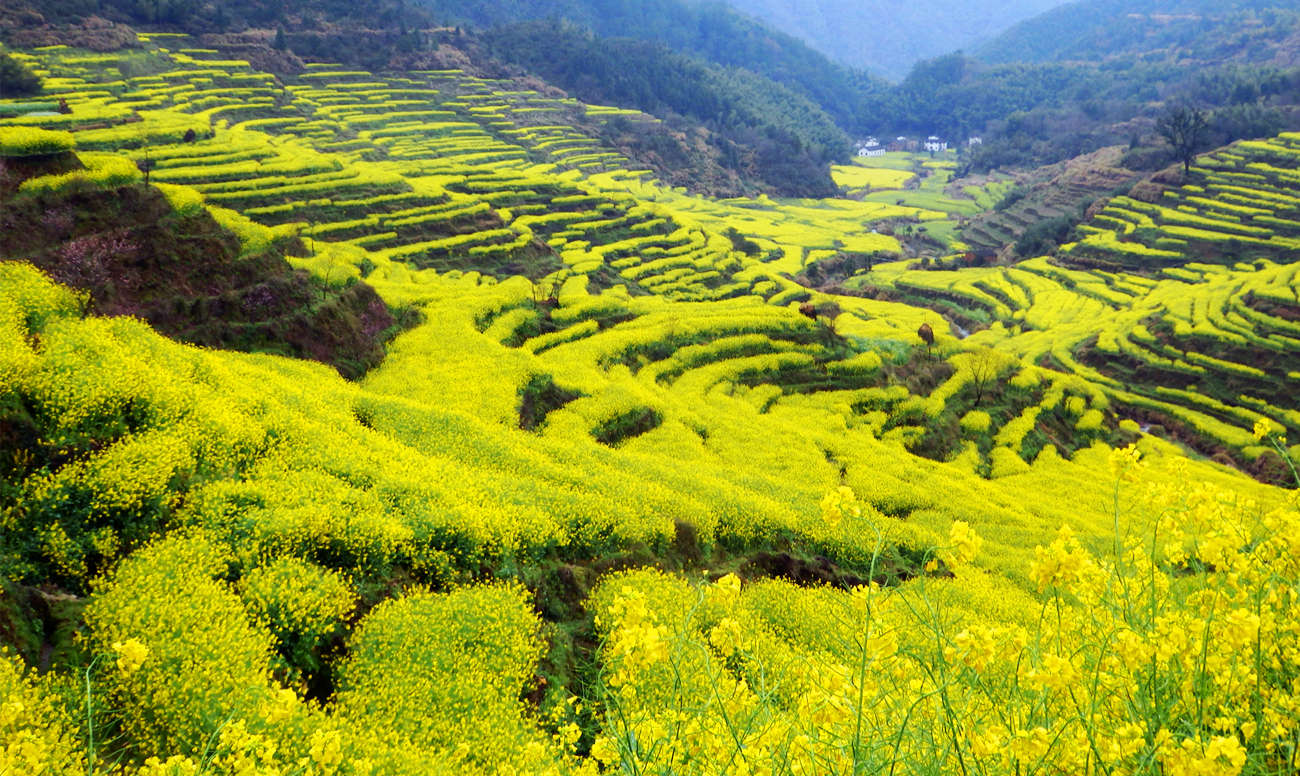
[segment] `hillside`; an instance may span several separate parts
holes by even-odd
[[[41,165],[25,165],[11,158],[0,165],[0,257],[22,257],[60,283],[86,293],[86,309],[105,316],[129,315],[148,321],[155,329],[179,341],[238,350],[278,353],[330,363],[346,376],[356,378],[383,359],[383,342],[398,329],[388,308],[365,282],[336,289],[301,270],[295,271],[284,258],[285,251],[306,252],[295,237],[257,229],[230,212],[219,214],[225,226],[193,202],[175,209],[164,192],[140,189],[110,192],[73,188],[60,192],[19,193],[20,186],[42,174],[85,174],[85,169],[56,159]]]
[[[976,55],[990,62],[1037,62],[1060,61],[1099,62],[1112,59],[1139,59],[1149,62],[1162,60],[1186,64],[1198,62],[1232,62],[1289,67],[1300,65],[1295,42],[1300,39],[1300,13],[1290,4],[1273,0],[1230,0],[1223,2],[1204,0],[1083,0],[1055,8],[1017,25],[978,49]]]
[[[736,170],[742,178],[784,196],[830,196],[835,192],[828,170],[831,162],[847,161],[851,152],[849,140],[826,113],[802,95],[743,70],[717,68],[675,53],[662,46],[630,39],[598,38],[576,28],[543,22],[495,29],[484,34],[484,44],[496,59],[518,65],[554,83],[586,102],[621,106],[664,117],[683,116],[712,129],[710,141],[727,167]]]
[[[896,81],[904,78],[915,63],[959,50],[971,50],[1014,25],[1060,4],[1061,0],[1012,0],[1008,2],[965,2],[957,4],[928,1],[905,3],[882,0],[803,0],[727,0],[730,5],[800,39],[839,62],[880,74]]]
[[[990,210],[975,215],[962,230],[962,239],[974,247],[1000,251],[1010,245],[1021,257],[1031,258],[1055,247],[1051,232],[1067,231],[1083,219],[1088,208],[1137,182],[1141,174],[1123,167],[1124,148],[1111,147],[1060,163],[1043,167],[1021,175],[1015,188],[1011,190]]]
[[[273,73],[179,33],[144,33],[134,48],[102,52],[57,45],[11,52],[43,80],[42,106],[0,100],[1,211],[14,217],[0,260],[0,773],[137,776],[341,776],[839,773],[1292,774],[1297,734],[1300,571],[1297,372],[1300,135],[1284,134],[1202,155],[1186,176],[1163,172],[1089,208],[1071,241],[1017,264],[987,264],[961,237],[1026,177],[962,177],[957,152],[893,153],[830,167],[835,190],[820,198],[708,197],[674,185],[612,144],[634,125],[680,134],[670,122],[636,110],[589,103],[511,74],[443,66],[371,71],[324,60]],[[210,298],[181,284],[243,272],[299,278],[327,300],[372,293],[409,324],[360,377],[267,347],[196,347],[155,317],[110,305],[149,280],[174,286],[174,316]],[[124,217],[133,240],[156,230],[148,251],[113,250],[99,265],[133,283],[79,283],[66,247]],[[59,203],[87,211],[62,228]]]
[[[564,20],[607,38],[629,38],[658,43],[686,56],[730,68],[741,68],[771,80],[806,97],[832,117],[843,129],[855,126],[858,120],[860,91],[880,85],[864,75],[837,64],[795,38],[764,25],[717,2],[698,3],[693,0],[534,0],[524,3],[503,3],[496,0],[440,0],[433,8],[438,18],[448,23],[471,24],[478,28],[508,26],[523,20]]]
[[[857,125],[861,90],[884,86],[835,62],[798,40],[716,3],[699,4],[689,0],[534,0],[522,4],[493,0],[439,0],[435,2],[407,2],[403,0],[362,0],[358,3],[320,0],[289,4],[264,0],[224,0],[201,4],[176,0],[149,4],[128,0],[87,3],[76,0],[17,0],[0,14],[0,37],[9,34],[11,45],[39,46],[36,17],[56,25],[83,23],[89,16],[97,29],[103,27],[99,17],[140,26],[160,26],[193,34],[242,32],[250,28],[293,33],[331,33],[331,59],[379,70],[387,65],[385,54],[417,52],[425,48],[419,31],[449,25],[481,31],[527,21],[562,20],[606,38],[629,38],[663,45],[683,56],[726,68],[742,68],[795,92],[819,106],[845,129]],[[376,41],[375,31],[391,33]]]
[[[583,126],[665,180],[707,194],[725,196],[761,192],[785,196],[825,196],[833,191],[827,164],[848,159],[849,143],[836,121],[809,96],[808,85],[848,75],[808,51],[814,72],[805,72],[766,56],[796,88],[787,88],[761,75],[677,52],[663,44],[631,38],[597,38],[585,29],[548,22],[508,24],[478,34],[434,26],[428,13],[390,14],[376,6],[371,17],[325,3],[294,8],[232,2],[181,10],[167,24],[202,33],[196,43],[285,76],[302,73],[304,60],[330,60],[369,70],[456,69],[476,75],[517,80],[519,87],[559,94],[557,86],[587,101],[653,113],[669,122],[627,122]],[[0,40],[35,48],[64,39],[101,51],[135,45],[131,28],[89,15],[87,9],[39,0],[0,15]],[[858,97],[852,88],[835,91],[833,107],[845,125],[852,119]],[[100,9],[120,22],[151,23],[152,17],[133,4]],[[576,115],[564,118],[567,125],[583,121]],[[724,24],[711,34],[730,35]],[[247,28],[251,20],[271,28]],[[764,32],[752,23],[745,31]]]

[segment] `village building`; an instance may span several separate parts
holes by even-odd
[[[857,154],[859,158],[879,157],[885,155],[886,150],[875,138],[871,138],[865,143],[858,147]]]
[[[948,150],[948,142],[932,134],[925,142],[924,146],[925,150],[934,153]]]
[[[888,150],[893,151],[916,152],[919,148],[919,141],[903,136],[899,136],[888,144]]]

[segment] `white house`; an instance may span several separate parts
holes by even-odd
[[[885,155],[886,149],[873,139],[859,148],[856,155],[860,158],[879,157]]]
[[[925,141],[924,146],[925,150],[931,152],[938,152],[948,150],[948,145],[947,141],[942,140],[937,136],[932,135]]]
[[[981,136],[973,136],[967,139],[967,147],[983,146],[982,145],[983,142]]]

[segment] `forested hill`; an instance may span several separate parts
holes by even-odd
[[[1300,9],[1285,0],[1081,0],[1049,11],[1019,24],[978,50],[977,56],[991,62],[1097,61],[1140,56],[1148,62],[1160,59],[1182,63],[1236,61],[1283,66],[1300,65]]]
[[[721,151],[723,165],[772,190],[795,196],[831,196],[837,191],[827,172],[830,162],[848,160],[850,149],[848,138],[825,112],[806,97],[771,80],[739,68],[726,68],[681,55],[660,44],[625,38],[601,38],[568,24],[544,21],[494,28],[481,36],[492,56],[501,61],[518,65],[590,103],[619,105],[662,116],[684,116],[713,130],[710,142]]]
[[[739,67],[767,77],[810,98],[845,128],[855,124],[860,107],[856,96],[864,89],[884,86],[865,75],[835,63],[792,36],[779,32],[718,2],[696,3],[685,0],[518,0],[509,3],[497,0],[438,0],[432,3],[433,13],[442,22],[484,28],[503,26],[526,20],[563,20],[586,28],[603,37],[633,38],[661,43],[680,53],[728,67]]]
[[[1060,4],[1062,0],[966,0],[960,4],[938,0],[916,0],[904,3],[893,0],[727,0],[732,6],[766,22],[777,29],[794,35],[837,60],[851,66],[865,68],[895,80],[902,79],[916,62],[962,49],[968,49],[1004,31],[1010,26]]]

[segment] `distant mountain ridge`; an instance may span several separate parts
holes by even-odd
[[[728,0],[730,5],[806,42],[820,51],[849,66],[864,68],[896,80],[904,77],[915,63],[961,49],[970,49],[1006,30],[1010,26],[1059,5],[1062,0],[966,0],[959,4],[932,0],[742,0]]]
[[[1291,67],[1300,65],[1300,7],[1286,0],[1081,0],[1048,11],[1013,27],[974,52],[979,58],[993,63],[1082,61],[1093,62],[1124,57],[1139,57],[1148,62],[1161,59],[1185,65],[1202,62],[1220,63],[1230,61]]]

